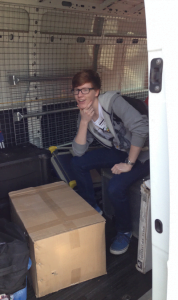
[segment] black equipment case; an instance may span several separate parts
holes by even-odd
[[[49,150],[36,148],[38,147],[29,143],[22,145],[8,148],[0,149],[0,199],[7,197],[9,192],[18,190],[30,187],[33,187],[49,183],[50,179],[50,160],[51,154]]]

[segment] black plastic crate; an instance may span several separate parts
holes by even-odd
[[[28,143],[28,144],[21,145],[3,149],[0,150],[0,199],[7,197],[9,192],[18,190],[30,187],[33,187],[50,183],[50,159],[51,155],[50,151],[44,149],[40,149],[33,145]]]

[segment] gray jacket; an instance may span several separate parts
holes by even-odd
[[[88,126],[87,137],[87,141],[85,145],[81,145],[76,143],[75,138],[72,144],[73,150],[76,156],[82,156],[87,150],[90,144],[93,142],[94,138],[98,140],[103,146],[110,148],[114,146],[116,148],[129,153],[131,144],[132,145],[143,148],[139,155],[138,159],[142,162],[146,161],[149,157],[148,142],[148,119],[146,115],[142,115],[120,95],[120,93],[116,91],[111,91],[100,95],[98,99],[101,105],[103,111],[103,115],[107,125],[110,131],[113,135],[112,139],[108,140],[103,137],[96,131],[92,121],[89,122]],[[78,127],[79,126],[81,118],[79,113],[78,123]]]

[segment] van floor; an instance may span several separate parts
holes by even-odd
[[[111,241],[115,234],[114,226],[111,220],[106,218],[106,252],[107,270],[107,274],[97,278],[66,288],[55,293],[50,294],[41,298],[41,299],[46,300],[103,300],[137,300],[148,291],[152,288],[152,272],[150,271],[145,274],[143,274],[136,270],[137,252],[138,240],[134,237],[132,237],[128,251],[126,253],[117,256],[110,254],[109,249]],[[35,295],[32,288],[28,282],[27,295],[27,300],[32,300],[36,299]]]

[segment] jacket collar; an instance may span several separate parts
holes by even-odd
[[[116,138],[116,134],[113,127],[111,120],[112,105],[114,101],[118,96],[118,94],[121,94],[117,91],[109,91],[111,92],[107,92],[99,96],[98,100],[101,105],[103,111],[103,115],[107,125],[114,138]]]
[[[113,103],[120,93],[119,91],[111,91],[107,92],[103,94],[99,95],[98,99],[103,109],[110,114],[111,114],[112,106]]]

